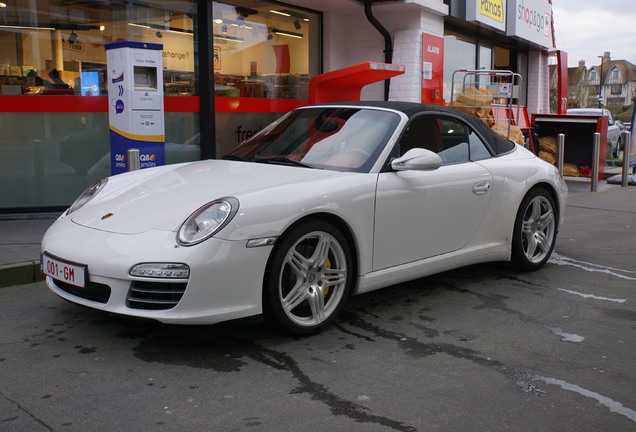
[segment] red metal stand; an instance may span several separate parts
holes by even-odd
[[[370,62],[363,63],[351,66],[325,73],[312,78],[309,83],[308,94],[308,100],[309,104],[317,104],[331,102],[354,101],[359,101],[362,88],[366,85],[387,79],[405,73],[405,65]]]

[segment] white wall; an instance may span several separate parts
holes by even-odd
[[[528,76],[523,78],[528,80],[528,96],[527,107],[528,113],[537,114],[543,114],[550,113],[549,88],[549,80],[548,53],[534,50],[529,52],[528,61]]]
[[[406,65],[406,73],[391,79],[390,100],[421,102],[421,82],[422,32],[443,36],[444,24],[443,20],[444,12],[447,8],[441,0],[427,3],[434,3],[436,8],[432,9],[416,4],[399,4],[373,7],[373,13],[376,18],[391,34],[393,41],[393,63]],[[385,45],[384,38],[368,21],[364,13],[364,9],[361,4],[358,9],[344,13],[326,11],[323,16],[324,34],[324,70],[328,71],[369,61],[384,62],[385,58],[384,49]],[[384,82],[379,82],[365,87],[362,92],[361,100],[382,100],[384,96]]]
[[[391,79],[390,100],[421,102],[421,83],[422,33],[444,36],[444,18],[448,9],[441,0],[405,0],[405,3],[374,3],[373,8],[374,15],[391,34],[394,46],[393,63],[406,65],[406,73]],[[329,71],[367,61],[384,62],[384,38],[366,19],[363,7],[360,3],[357,7],[340,10],[323,10],[324,42],[324,70]],[[548,55],[544,52],[534,50],[529,52],[527,70],[524,63],[523,70],[519,71],[528,87],[528,97],[526,103],[529,113],[549,113],[549,90]],[[363,100],[381,100],[384,96],[384,84],[381,82],[364,87],[361,96]]]

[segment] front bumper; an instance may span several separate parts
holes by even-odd
[[[67,300],[89,307],[113,313],[157,320],[166,323],[197,324],[208,324],[255,315],[262,313],[262,286],[265,267],[272,247],[245,248],[246,241],[228,241],[212,238],[200,244],[189,247],[178,246],[173,231],[151,230],[140,234],[128,235],[105,232],[77,225],[68,218],[59,219],[47,232],[42,242],[42,251],[71,262],[88,266],[87,288],[67,286],[47,276],[47,285],[57,295]],[[134,265],[148,262],[163,262],[186,263],[190,268],[190,277],[186,279],[174,279],[135,277],[128,275]],[[150,293],[153,305],[133,300],[139,299],[139,287]]]

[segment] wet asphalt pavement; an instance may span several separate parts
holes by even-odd
[[[214,326],[180,327],[128,320],[85,309],[57,298],[42,283],[0,288],[0,431],[508,431],[635,431],[636,419],[636,188],[610,192],[572,196],[552,260],[538,273],[519,273],[499,264],[472,266],[352,298],[342,318],[321,334],[305,338],[291,338],[259,323],[233,323]]]

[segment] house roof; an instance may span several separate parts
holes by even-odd
[[[628,82],[632,82],[636,81],[636,65],[633,64],[625,60],[609,60],[611,61],[604,62],[602,66],[602,77],[603,83],[606,83],[609,74],[613,67],[615,66],[621,69],[622,74],[621,75],[623,79],[622,83]],[[595,69],[600,70],[600,65],[594,65],[589,70]]]

